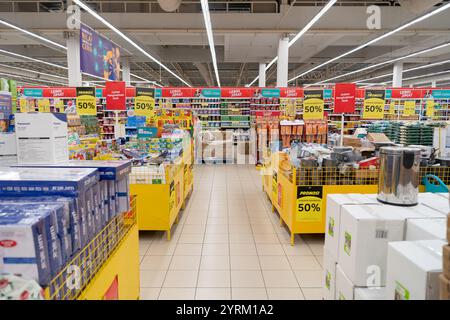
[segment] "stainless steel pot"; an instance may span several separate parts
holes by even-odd
[[[378,200],[385,203],[404,206],[412,206],[418,204],[418,191],[420,176],[420,149],[416,148],[398,147],[384,147],[380,149],[380,171],[378,187]]]

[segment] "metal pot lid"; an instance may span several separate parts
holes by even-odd
[[[400,155],[401,155],[405,153],[415,153],[418,155],[420,154],[420,150],[419,148],[403,147],[391,146],[387,146],[389,147],[384,147],[380,148],[380,154]]]

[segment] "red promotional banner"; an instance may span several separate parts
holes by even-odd
[[[284,88],[280,88],[280,98],[299,98],[303,97],[303,90],[302,88],[290,87],[286,87]]]
[[[423,98],[423,90],[421,89],[401,88],[392,88],[392,93],[391,98],[396,99],[419,99]]]
[[[76,97],[76,88],[72,87],[49,87],[47,88],[43,88],[42,93],[43,97],[50,98],[64,98],[64,97],[68,98],[72,98]]]
[[[126,110],[126,85],[124,81],[117,82],[106,82],[106,88],[105,92],[106,98],[106,110],[117,110],[121,111]]]
[[[191,98],[195,96],[196,89],[194,88],[163,88],[162,91],[162,97],[167,98]]]
[[[365,90],[363,89],[358,88],[357,90],[356,88],[356,98],[359,99],[364,99],[365,97]]]
[[[265,110],[258,110],[260,111],[255,111],[255,116],[258,117],[279,117],[281,115],[281,111]]]
[[[260,91],[260,89],[252,88],[222,88],[221,91],[221,97],[224,98],[249,98],[254,97],[259,95]]]
[[[336,84],[334,92],[334,113],[351,113],[355,112],[356,85],[353,83],[347,84]]]

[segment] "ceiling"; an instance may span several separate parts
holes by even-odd
[[[327,1],[302,0],[210,1],[211,17],[217,56],[219,73],[222,86],[245,86],[258,75],[259,63],[267,63],[276,56],[279,39],[284,36],[292,37],[309,22]],[[199,0],[181,1],[180,7],[173,12],[165,12],[156,1],[111,1],[86,1],[106,19],[164,63],[167,67],[194,86],[215,85],[215,78]],[[313,67],[353,48],[424,13],[447,1],[425,0],[371,1],[341,0],[289,49],[289,79]],[[317,82],[344,73],[398,57],[450,41],[450,9],[440,14],[415,25],[358,52],[305,75],[290,84],[301,85]],[[0,1],[0,18],[47,37],[65,45],[64,32],[68,31],[65,10],[68,1]],[[150,80],[156,80],[165,85],[180,86],[181,82],[137,51],[88,14],[83,13],[80,20],[121,45],[129,58],[132,73]],[[63,65],[67,63],[66,53],[45,46],[41,43],[17,31],[0,26],[0,48],[43,60]],[[36,78],[36,74],[25,71],[25,68],[67,77],[65,70],[4,55],[0,55],[0,73],[16,74],[20,77]],[[450,59],[450,47],[405,60],[405,69],[437,61]],[[381,30],[369,30],[365,22],[369,16],[366,12],[368,5],[379,4],[381,12]],[[392,72],[392,64],[340,79],[338,81],[350,81]],[[436,67],[408,73],[405,77],[443,71],[450,68],[450,63]],[[276,64],[266,72],[267,86],[276,84]],[[45,79],[55,81],[53,77],[42,76],[34,82]],[[93,80],[84,76],[84,80]],[[379,80],[388,81],[388,77]]]

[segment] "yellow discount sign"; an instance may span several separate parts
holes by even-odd
[[[322,210],[323,190],[322,186],[297,186],[297,210],[296,221],[322,221]]]
[[[429,117],[434,117],[435,109],[435,104],[434,100],[427,100],[426,105],[426,116]]]
[[[50,112],[50,103],[49,99],[39,99],[38,102],[38,112],[44,113],[47,112],[47,113]]]
[[[389,106],[389,111],[387,112],[391,115],[395,115],[395,102],[391,102]]]
[[[324,117],[324,99],[322,90],[318,91],[304,91],[303,112],[303,120],[322,120]]]
[[[150,118],[154,118],[155,98],[155,90],[152,88],[136,88],[136,96],[134,100],[134,112],[136,116],[145,116]]]
[[[416,105],[415,101],[405,101],[404,104],[403,115],[408,116],[415,115],[416,111]]]
[[[28,103],[26,98],[20,98],[19,100],[20,112],[23,113],[28,112]]]
[[[363,119],[384,119],[385,95],[385,90],[365,90],[365,96],[363,110]]]
[[[95,92],[95,87],[77,87],[76,90],[77,94],[76,101],[76,106],[77,114],[80,115],[97,115],[97,110]]]

